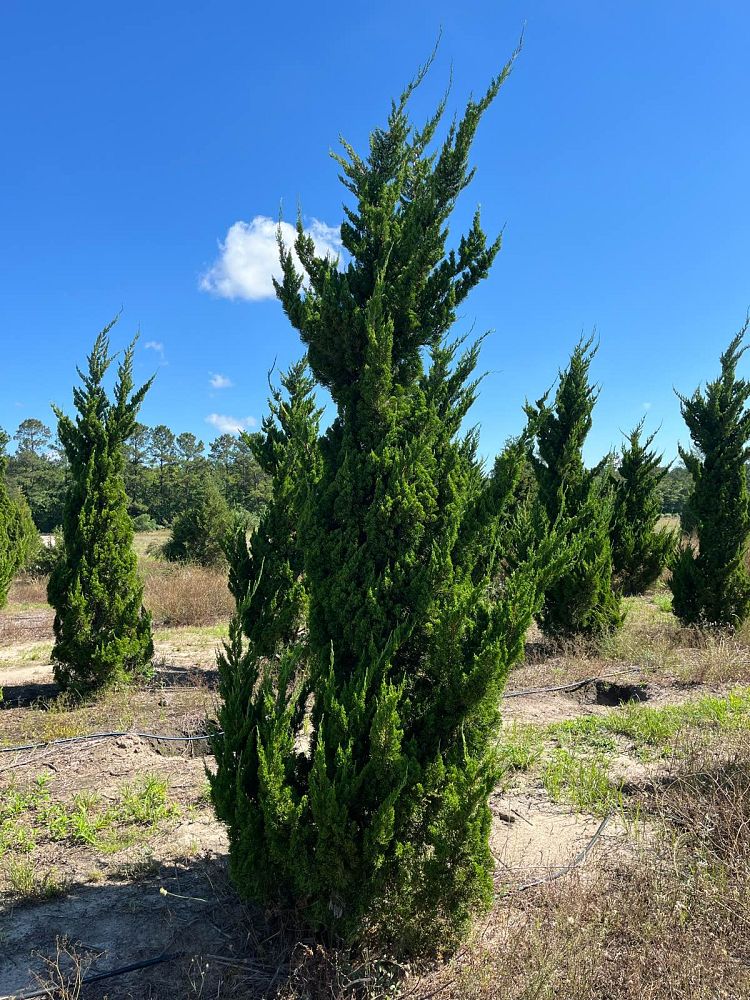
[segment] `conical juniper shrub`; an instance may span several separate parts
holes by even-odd
[[[9,489],[5,480],[6,458],[0,455],[0,608],[5,606],[11,582],[18,571],[28,564],[38,547],[38,534],[32,520],[31,513],[23,494],[13,494]]]
[[[232,871],[240,887],[258,887],[279,869],[273,853],[277,841],[272,828],[265,828],[265,814],[273,821],[273,810],[263,804],[266,788],[265,766],[276,758],[264,749],[268,742],[280,741],[288,770],[281,784],[294,784],[294,736],[300,731],[309,683],[303,657],[308,600],[303,573],[303,558],[298,527],[308,491],[314,488],[321,472],[318,442],[320,412],[312,398],[313,384],[303,359],[281,377],[283,390],[274,388],[260,433],[245,438],[262,468],[271,478],[271,500],[248,544],[246,522],[239,521],[227,547],[230,589],[236,600],[236,612],[231,621],[229,638],[218,658],[221,702],[217,726],[225,734],[212,741],[217,765],[210,779],[213,799],[218,816],[227,824],[232,836]],[[264,893],[256,888],[248,894],[271,899],[273,885],[269,882]],[[293,696],[290,688],[300,686]]]
[[[320,413],[312,394],[314,383],[307,369],[306,359],[302,359],[281,376],[281,387],[273,388],[269,403],[269,415],[264,418],[260,433],[244,437],[259,465],[272,480],[272,499],[248,543],[245,525],[239,524],[230,545],[230,588],[236,600],[243,603],[243,630],[261,656],[272,656],[280,643],[285,646],[298,637],[307,620],[307,595],[303,577],[304,557],[299,536],[299,522],[308,492],[319,480],[321,462],[318,442]]]
[[[592,412],[598,396],[598,388],[590,383],[589,370],[597,349],[591,338],[577,343],[566,370],[561,372],[553,404],[547,404],[548,393],[534,404],[527,404],[526,412],[536,429],[536,446],[531,457],[538,484],[540,502],[547,516],[542,519],[544,534],[550,526],[567,520],[572,531],[579,534],[579,551],[568,571],[547,588],[540,618],[540,626],[547,634],[580,635],[596,638],[620,626],[623,618],[618,595],[613,588],[610,534],[613,512],[613,498],[609,477],[604,474],[604,466],[587,470],[583,460],[582,448],[592,425]]]
[[[493,893],[488,794],[499,775],[495,749],[501,693],[508,669],[522,654],[524,636],[545,587],[568,560],[554,533],[507,579],[495,601],[489,599],[508,502],[522,467],[524,443],[512,443],[486,479],[476,458],[476,436],[459,432],[475,396],[476,345],[460,355],[445,339],[460,304],[486,274],[500,247],[499,239],[487,244],[478,215],[455,249],[446,250],[448,221],[458,196],[472,178],[467,159],[477,125],[511,70],[510,62],[479,101],[471,101],[438,149],[431,148],[445,104],[421,130],[411,128],[407,102],[422,73],[394,105],[385,128],[374,130],[364,159],[346,144],[340,161],[344,185],[354,198],[340,232],[348,264],[318,257],[299,223],[295,249],[305,275],[297,271],[290,248],[282,247],[283,278],[276,291],[307,348],[312,375],[331,392],[337,415],[321,440],[322,474],[306,505],[302,534],[309,601],[308,674],[301,683],[297,650],[281,658],[276,685],[256,665],[244,664],[257,691],[245,717],[252,720],[257,775],[243,771],[229,835],[231,871],[240,889],[251,898],[301,905],[309,922],[347,940],[374,926],[400,950],[450,947],[478,908],[489,905]],[[312,701],[309,751],[303,748],[303,699]]]
[[[109,336],[114,320],[97,337],[85,371],[78,370],[82,385],[74,388],[75,421],[55,407],[60,440],[70,465],[70,479],[66,496],[63,523],[64,557],[51,572],[47,597],[55,610],[53,660],[56,681],[65,688],[83,691],[114,683],[126,682],[148,670],[153,653],[150,617],[142,606],[143,588],[138,576],[132,525],[128,512],[123,476],[123,445],[135,428],[136,416],[152,380],[134,392],[132,374],[134,343],[126,349],[118,366],[113,398],[109,400],[103,381],[114,359],[109,353]]]
[[[614,577],[617,589],[625,596],[639,595],[656,582],[675,549],[678,539],[678,532],[657,526],[661,513],[660,485],[669,472],[669,466],[663,465],[663,456],[651,449],[656,431],[642,440],[643,419],[627,437],[627,446],[623,449],[620,464],[614,477],[614,509],[611,537]]]
[[[229,533],[232,528],[232,519],[227,501],[217,485],[216,477],[202,463],[188,472],[184,504],[173,524],[170,537],[163,547],[163,554],[168,561],[190,562],[209,567],[222,566],[225,562],[225,549]]]
[[[688,504],[697,540],[697,552],[690,543],[682,544],[673,563],[670,583],[674,612],[684,624],[704,626],[740,626],[750,614],[750,576],[746,565],[750,520],[746,467],[750,454],[750,410],[747,405],[750,394],[750,382],[737,376],[737,366],[748,345],[741,345],[749,324],[747,320],[721,357],[721,375],[689,398],[679,395],[682,415],[687,425],[693,445],[693,450],[680,449],[680,455],[692,477],[693,485]]]

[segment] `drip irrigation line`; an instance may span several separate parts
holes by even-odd
[[[98,973],[83,976],[80,981],[82,986],[120,976],[174,960],[183,956],[184,952],[179,951],[167,954],[163,954],[156,957]],[[0,1000],[37,1000],[37,998],[48,998],[57,993],[57,989],[52,985],[41,989],[22,992],[0,997]]]
[[[601,837],[611,819],[611,814],[607,813],[592,837],[580,853],[568,864],[551,874],[520,885],[512,888],[510,892],[515,893],[524,891],[534,887],[549,883],[563,877],[583,865],[591,851]]]
[[[223,730],[207,735],[178,736],[128,730],[87,734],[44,742],[37,742],[11,747],[0,747],[0,754],[28,751],[40,749],[52,749],[82,742],[128,737],[128,736],[162,742],[183,742],[188,743],[205,741],[224,735]],[[507,691],[503,694],[504,699],[529,696],[536,694],[553,693],[563,691],[573,691],[592,683],[606,681],[623,673],[629,672],[634,668],[627,668],[604,677],[595,676],[560,685]]]
[[[13,747],[0,748],[0,753],[7,753],[59,747],[81,742],[127,737],[128,736],[154,740],[164,742],[194,742],[211,740],[214,736],[223,736],[223,730],[209,735],[179,736],[173,736],[153,733],[130,731],[124,731],[95,733],[43,742],[32,743]]]
[[[612,678],[639,668],[635,667],[630,667],[614,672],[605,677],[595,676],[564,684],[553,686],[541,687],[506,691],[503,695],[503,699],[533,695],[533,694],[552,693],[563,691],[573,691],[592,683],[603,682],[608,682]]]

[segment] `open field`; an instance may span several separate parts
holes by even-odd
[[[85,988],[73,985],[63,997],[385,996],[400,988],[412,996],[483,997],[750,997],[750,874],[750,643],[744,635],[700,635],[680,628],[670,615],[666,590],[647,597],[629,600],[626,628],[602,650],[547,646],[538,634],[529,635],[526,660],[508,678],[500,752],[504,774],[492,798],[496,904],[468,944],[445,965],[406,969],[366,956],[358,963],[298,937],[292,915],[261,914],[237,901],[226,875],[226,837],[210,806],[205,768],[212,766],[206,743],[164,743],[133,735],[0,755],[0,893],[2,897],[0,996],[65,978],[73,968],[91,975],[167,954],[170,960]],[[76,706],[58,699],[50,664],[51,614],[38,587],[21,580],[1,615],[0,682],[5,692],[0,713],[0,744],[5,747],[108,730],[203,736],[216,699],[215,652],[228,622],[216,612],[212,624],[156,626],[156,670],[149,684]],[[572,690],[528,691],[586,681]]]

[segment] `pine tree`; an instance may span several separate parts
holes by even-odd
[[[662,466],[663,456],[650,449],[655,437],[655,432],[642,441],[644,419],[627,437],[628,444],[623,450],[614,485],[614,511],[611,534],[613,566],[617,589],[626,596],[641,594],[658,579],[677,544],[677,532],[666,529],[657,529],[661,508],[660,486],[669,471],[669,466]]]
[[[582,449],[592,424],[592,413],[600,390],[589,382],[590,367],[597,350],[591,338],[577,344],[566,370],[560,373],[553,406],[547,404],[548,393],[535,404],[527,404],[526,411],[536,430],[536,447],[532,459],[539,490],[539,499],[546,515],[544,531],[566,519],[580,534],[580,550],[569,571],[550,586],[546,593],[540,623],[544,631],[554,634],[580,634],[596,637],[618,627],[622,620],[619,598],[612,587],[612,560],[610,533],[613,511],[611,491],[602,467],[590,470],[585,467]]]
[[[462,353],[446,339],[459,305],[488,272],[501,241],[486,242],[478,214],[455,250],[446,250],[447,224],[458,196],[473,177],[467,160],[479,121],[510,71],[509,63],[480,100],[470,102],[437,151],[430,150],[445,104],[421,130],[411,128],[406,102],[423,73],[393,105],[386,127],[373,131],[366,159],[344,143],[343,182],[355,199],[340,232],[349,265],[319,257],[299,222],[295,250],[305,274],[298,272],[291,250],[282,246],[283,279],[276,288],[285,310],[306,346],[313,376],[330,391],[337,413],[321,441],[322,475],[306,504],[302,536],[309,601],[309,634],[306,649],[288,649],[272,672],[243,651],[239,629],[232,630],[233,659],[243,665],[245,690],[256,690],[252,709],[232,724],[243,728],[254,764],[243,769],[229,823],[231,873],[243,893],[265,901],[283,899],[305,906],[307,920],[349,938],[368,924],[386,930],[400,947],[448,947],[475,911],[492,900],[489,794],[499,772],[494,750],[500,697],[507,671],[522,653],[523,639],[544,587],[563,559],[555,535],[491,597],[508,497],[513,494],[523,463],[524,442],[511,443],[486,479],[477,457],[476,433],[461,436],[461,427],[475,397],[478,345]],[[307,703],[312,704],[309,752],[302,729]]]
[[[747,405],[750,394],[750,381],[737,377],[737,366],[747,347],[741,344],[749,325],[747,320],[721,357],[721,374],[702,391],[698,388],[690,398],[679,395],[681,410],[693,443],[693,450],[680,449],[680,454],[693,482],[688,504],[698,541],[698,552],[688,543],[681,547],[674,560],[670,585],[673,595],[673,610],[684,624],[739,626],[750,614],[750,577],[747,566],[747,551],[750,532],[750,513],[746,469],[750,453],[750,409]]]
[[[231,525],[231,519],[229,507],[212,474],[207,468],[199,467],[188,475],[185,485],[185,502],[173,525],[170,537],[163,547],[164,556],[170,561],[193,562],[207,567],[220,566],[225,563],[225,549]]]
[[[142,606],[142,585],[138,577],[136,557],[132,547],[133,534],[123,479],[123,445],[134,429],[138,410],[153,380],[133,392],[132,370],[134,342],[126,350],[118,367],[114,398],[110,400],[102,383],[113,360],[109,353],[109,336],[114,320],[97,337],[85,372],[77,370],[83,385],[74,389],[75,422],[55,407],[60,439],[70,464],[70,481],[66,497],[63,530],[65,556],[49,578],[48,597],[55,610],[55,678],[63,687],[84,690],[127,680],[146,671],[153,654],[150,618]]]

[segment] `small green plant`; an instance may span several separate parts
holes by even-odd
[[[553,802],[566,801],[571,803],[579,812],[603,815],[622,804],[622,792],[620,787],[613,784],[610,780],[606,758],[600,756],[593,759],[583,759],[565,749],[556,749],[547,759],[543,773],[543,784]]]

